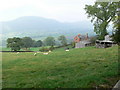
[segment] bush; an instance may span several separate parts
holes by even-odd
[[[48,49],[52,51],[54,48],[53,44],[52,46]]]
[[[72,49],[73,48],[75,48],[75,42],[71,42]]]
[[[48,52],[49,50],[49,48],[43,47],[40,49],[39,50],[39,51],[44,52]]]

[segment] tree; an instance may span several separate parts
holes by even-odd
[[[41,47],[43,43],[42,42],[41,40],[35,41],[34,39],[33,43],[33,47]]]
[[[117,15],[118,14],[114,22],[114,24],[115,32],[114,30],[112,37],[113,35],[113,39],[119,46],[120,44],[120,0],[118,3]]]
[[[53,46],[55,45],[55,41],[54,37],[47,37],[44,41],[45,45],[50,46],[54,45]]]
[[[95,23],[94,24],[94,32],[96,32],[96,33],[99,37],[99,39],[103,40],[105,35],[108,34],[107,30],[109,23],[113,20],[114,20],[116,14],[117,4],[116,2],[95,2],[95,4],[93,5],[86,5],[85,8],[87,15],[88,13],[88,18],[91,18],[91,22]]]
[[[27,49],[31,47],[32,47],[33,43],[33,42],[32,38],[28,37],[24,37],[22,38],[23,46],[23,47]]]
[[[33,44],[32,43],[32,47],[36,47],[36,41],[34,40],[32,40]]]
[[[75,42],[73,40],[71,43],[72,48],[75,48]]]
[[[63,35],[62,35],[58,37],[58,40],[62,42],[60,43],[64,46],[68,45],[67,44],[67,40],[65,36]]]
[[[20,50],[22,45],[23,45],[22,40],[23,39],[15,37],[13,38],[8,38],[7,41],[7,47],[11,48],[11,50],[16,51]]]

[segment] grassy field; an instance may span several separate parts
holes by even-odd
[[[2,48],[1,46],[0,51],[11,51],[11,48],[2,47],[4,48]],[[37,48],[30,48],[31,51],[39,51],[40,47],[35,47]],[[19,50],[22,51],[26,51],[23,49]]]
[[[29,49],[32,51],[39,51],[40,48],[43,48],[41,47],[33,47]],[[0,48],[0,51],[11,51],[11,48],[7,48],[3,47],[5,48]],[[22,51],[26,51],[23,49],[19,50]]]
[[[32,47],[28,50],[33,51],[38,51],[43,47]],[[0,51],[11,51],[11,48],[1,47],[0,46]],[[43,46],[46,48],[50,48],[50,46]],[[72,48],[72,46],[70,45],[66,47]],[[24,49],[20,49],[20,51],[26,51]],[[65,48],[64,46],[63,48],[59,48],[61,49]],[[55,45],[55,47],[56,47],[56,46]]]
[[[0,51],[10,51],[12,49],[8,48],[3,47],[5,48],[0,47]]]
[[[57,49],[49,54],[47,55],[43,55],[42,53],[38,53],[37,56],[32,55],[34,54],[33,52],[27,53],[18,53],[20,54],[12,53],[2,53],[3,55],[3,82],[3,88],[90,88],[101,87],[108,88],[106,87],[112,88],[115,84],[120,78],[118,75],[118,48],[116,45],[115,47],[103,49],[103,48],[88,47],[84,48],[76,49],[72,49],[71,48],[69,52],[65,52],[63,48],[59,49]]]

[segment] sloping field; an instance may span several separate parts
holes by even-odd
[[[32,54],[35,54],[32,52],[15,54],[17,53],[3,53],[3,78],[3,88],[62,88],[90,88],[101,87],[105,88],[107,87],[112,88],[115,84],[120,78],[118,76],[118,48],[116,45],[115,47],[103,49],[101,48],[99,49],[94,47],[90,47],[77,49],[72,49],[71,48],[69,52],[64,51],[64,49],[58,49],[52,52],[47,55],[43,55],[42,53],[37,53],[36,57]]]

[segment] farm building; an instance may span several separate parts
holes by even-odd
[[[112,41],[111,42],[112,37],[111,39],[109,35],[106,35],[105,38],[105,40],[96,40],[96,47],[99,48],[105,48],[110,47],[116,44]]]
[[[92,45],[91,44],[90,40],[89,39],[88,34],[85,36],[81,36],[79,33],[78,35],[74,37],[75,47],[76,48],[82,48],[88,46]]]

